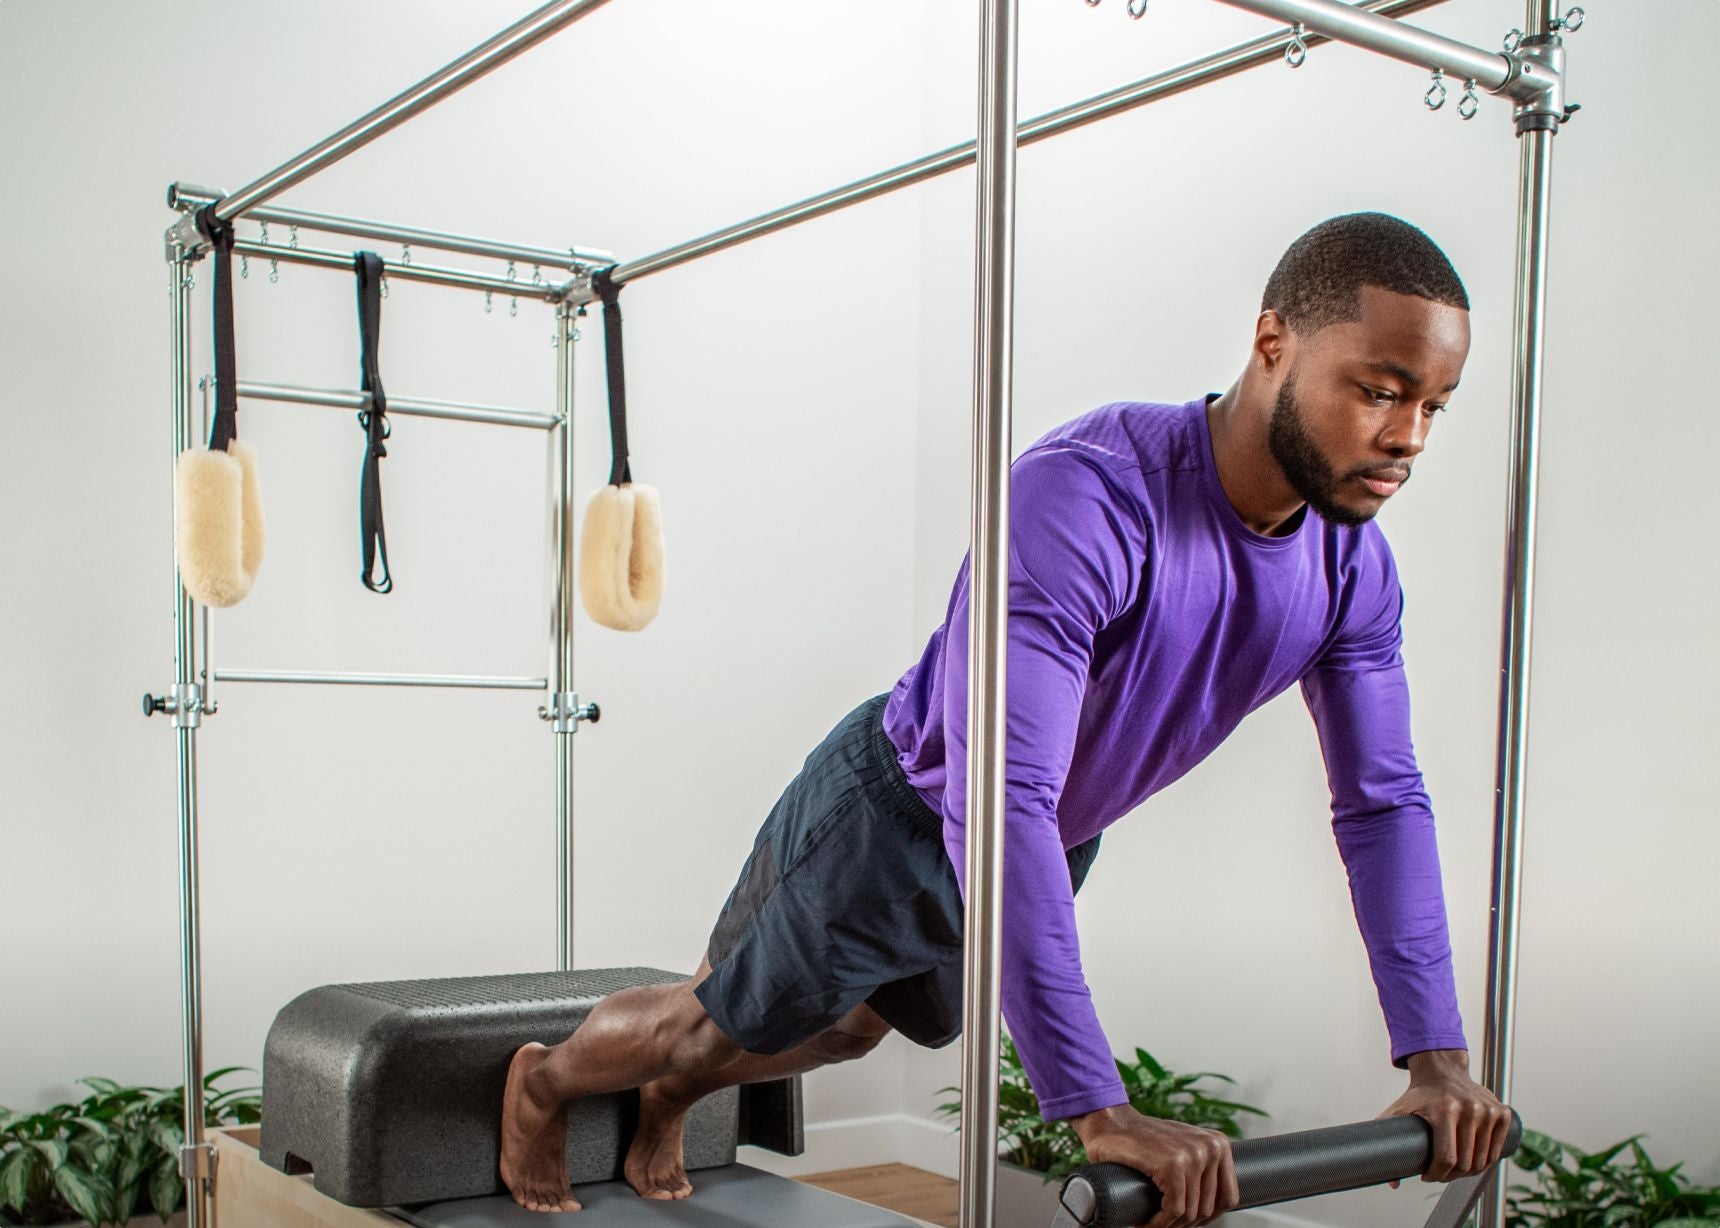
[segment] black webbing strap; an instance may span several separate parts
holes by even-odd
[[[356,252],[354,265],[357,276],[357,295],[361,342],[361,389],[369,395],[370,407],[357,413],[358,421],[368,435],[361,476],[360,511],[363,570],[360,578],[368,590],[386,595],[393,587],[387,559],[379,463],[387,454],[385,442],[391,433],[386,417],[386,399],[379,367],[381,288],[384,269],[382,258],[372,251]],[[379,561],[382,572],[379,579],[374,575]]]
[[[626,399],[622,328],[623,324],[619,298],[622,287],[611,279],[612,268],[604,268],[593,275],[592,283],[603,304],[608,396],[612,446],[612,466],[609,478],[610,486],[631,482],[626,420]]]
[[[215,216],[213,204],[196,213],[195,222],[200,233],[212,244],[214,265],[214,291],[213,314],[216,393],[216,407],[208,446],[211,451],[226,451],[237,435],[237,387],[232,268],[231,256],[235,238],[232,223]]]

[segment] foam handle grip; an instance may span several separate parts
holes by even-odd
[[[1432,1160],[1432,1130],[1420,1117],[1387,1118],[1341,1126],[1235,1142],[1232,1151],[1240,1195],[1239,1208],[1253,1207],[1418,1177]],[[1160,1193],[1147,1177],[1120,1164],[1083,1165],[1065,1181],[1056,1226],[1087,1228],[1128,1228],[1148,1222],[1160,1207]],[[1513,1154],[1521,1141],[1522,1123],[1514,1112],[1504,1154]]]

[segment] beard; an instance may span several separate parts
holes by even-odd
[[[1337,490],[1341,481],[1366,474],[1366,468],[1339,476],[1309,433],[1299,404],[1295,397],[1295,378],[1291,373],[1282,384],[1269,422],[1268,439],[1269,450],[1297,495],[1319,516],[1329,523],[1352,527],[1368,523],[1379,509],[1347,506],[1337,500]]]

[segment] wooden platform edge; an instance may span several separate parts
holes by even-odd
[[[215,1228],[403,1228],[404,1221],[385,1211],[350,1207],[316,1191],[309,1175],[289,1176],[262,1162],[258,1149],[258,1125],[214,1128],[208,1133],[217,1155],[215,1185]],[[924,1221],[903,1216],[923,1228],[935,1228]],[[856,1202],[849,1195],[826,1191]]]
[[[216,1228],[401,1228],[402,1220],[382,1211],[349,1207],[316,1191],[309,1175],[289,1176],[263,1163],[258,1150],[259,1126],[236,1126],[213,1129],[208,1133],[217,1155],[214,1186]]]

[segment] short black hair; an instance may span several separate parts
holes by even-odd
[[[1267,283],[1261,309],[1276,311],[1293,331],[1306,335],[1330,325],[1360,319],[1360,287],[1371,286],[1468,310],[1469,302],[1464,286],[1445,254],[1423,231],[1400,219],[1384,213],[1364,212],[1339,216],[1318,224],[1290,245]]]

